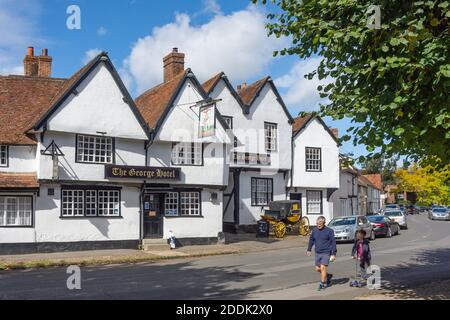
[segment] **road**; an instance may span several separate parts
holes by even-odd
[[[338,244],[338,260],[331,265],[331,271],[335,276],[334,285],[324,291],[317,292],[318,276],[313,270],[313,258],[305,256],[305,248],[295,248],[273,251],[191,259],[180,259],[155,263],[143,263],[131,265],[117,265],[86,267],[81,267],[81,290],[68,290],[66,284],[68,276],[65,268],[58,268],[0,272],[0,299],[228,299],[349,299],[371,293],[367,288],[357,289],[348,287],[349,277],[355,274],[355,263],[350,256],[351,244]],[[373,263],[381,267],[382,288],[397,291],[438,280],[450,279],[450,222],[428,220],[426,215],[409,216],[409,229],[390,239],[378,238],[371,243]]]

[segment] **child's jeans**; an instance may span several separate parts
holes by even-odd
[[[367,269],[370,265],[371,264],[366,261],[361,261],[360,259],[359,263],[359,267],[358,274],[361,278],[366,279],[367,279]]]

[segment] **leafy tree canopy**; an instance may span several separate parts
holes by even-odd
[[[367,145],[369,156],[380,155],[390,158],[396,156],[405,156],[413,161],[420,160],[431,163],[433,159],[441,158],[440,166],[450,162],[450,105],[449,101],[450,73],[449,1],[401,1],[379,0],[269,0],[279,8],[279,12],[268,14],[268,34],[291,39],[291,45],[274,53],[282,55],[296,55],[303,59],[318,55],[323,58],[318,68],[310,73],[306,78],[333,79],[332,83],[318,89],[322,97],[329,99],[329,103],[321,106],[320,114],[330,116],[334,119],[351,118],[353,125],[341,139],[345,141],[351,140],[355,144]],[[379,5],[381,26],[372,28],[368,25],[375,12],[368,9],[373,5]],[[267,0],[260,0],[265,5]]]
[[[407,169],[399,169],[394,175],[399,179],[398,190],[403,191],[416,193],[418,202],[422,204],[429,205],[435,204],[450,205],[450,165],[447,165],[438,169],[430,165],[419,167],[414,164]]]

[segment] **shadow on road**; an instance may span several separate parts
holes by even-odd
[[[169,299],[218,299],[226,297],[228,299],[245,299],[249,293],[259,289],[260,285],[239,285],[243,282],[260,275],[260,273],[238,271],[239,266],[223,267],[196,267],[193,262],[184,262],[164,265],[149,265],[145,264],[125,265],[115,265],[96,267],[81,267],[81,290],[68,290],[66,286],[67,275],[65,268],[48,269],[44,270],[5,272],[0,273],[2,285],[0,289],[0,299],[42,299],[46,300],[59,299],[152,299],[156,300]],[[39,291],[34,290],[39,287]]]
[[[384,267],[381,269],[382,283],[382,288],[388,291],[385,296],[397,299],[422,299],[429,300],[450,299],[450,248],[437,249],[422,251],[413,257],[414,263],[404,263],[389,267]]]

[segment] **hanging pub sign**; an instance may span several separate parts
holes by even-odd
[[[209,104],[211,105],[207,105],[200,107],[199,124],[199,138],[201,138],[210,137],[215,135],[215,104]]]
[[[132,166],[105,165],[105,178],[125,178],[140,179],[147,180],[145,179],[160,180],[180,180],[180,168],[154,167]]]

